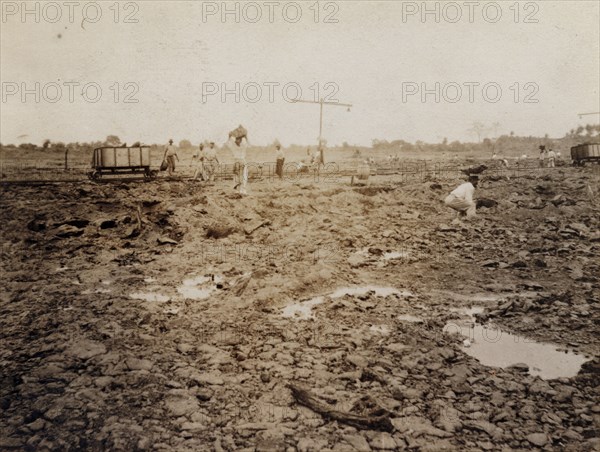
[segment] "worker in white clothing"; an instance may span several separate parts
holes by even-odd
[[[247,194],[246,188],[248,179],[248,170],[246,162],[246,155],[248,144],[245,137],[241,137],[235,138],[231,135],[226,145],[232,152],[234,160],[234,169],[233,167],[235,185],[233,189],[239,189],[240,194]]]
[[[478,177],[471,175],[468,181],[460,185],[447,196],[444,202],[449,207],[459,212],[460,215],[465,215],[468,219],[476,215],[476,204],[473,198],[474,193],[478,183]]]
[[[548,152],[547,156],[548,162],[547,166],[551,168],[555,167],[556,152],[551,149]]]

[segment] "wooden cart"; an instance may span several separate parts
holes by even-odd
[[[143,174],[144,178],[149,179],[156,177],[157,171],[150,168],[151,162],[149,146],[137,146],[133,147],[119,146],[107,146],[94,149],[92,161],[92,171],[88,174],[92,180],[96,180],[100,178],[104,175],[122,175]]]
[[[571,158],[574,166],[583,166],[587,162],[596,162],[600,163],[600,144],[593,144],[588,143],[575,146],[571,148]]]

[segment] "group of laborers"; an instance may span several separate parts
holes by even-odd
[[[193,155],[194,169],[193,180],[198,180],[199,176],[203,181],[214,182],[216,169],[219,162],[217,156],[214,142],[210,142],[207,146],[200,144],[198,153]]]
[[[233,156],[234,162],[233,168],[234,182],[234,189],[239,191],[242,194],[247,194],[248,172],[248,167],[246,159],[247,150],[249,146],[246,129],[241,125],[230,133],[227,141],[224,147],[228,149]],[[214,182],[217,169],[219,162],[214,142],[210,142],[208,145],[200,144],[198,152],[192,156],[194,169],[193,180],[201,180],[207,182]],[[175,161],[179,162],[176,148],[173,144],[173,140],[171,138],[165,149],[161,170],[166,170],[169,176],[172,176],[175,169]],[[276,162],[275,173],[280,180],[283,179],[283,172],[285,159],[285,155],[279,143],[275,144],[275,152]]]
[[[248,172],[246,157],[248,142],[246,134],[236,134],[235,131],[229,134],[229,139],[225,145],[232,153],[234,160],[234,189],[239,190],[240,194],[247,194]],[[446,197],[445,204],[458,212],[459,216],[463,216],[469,219],[476,215],[476,204],[473,196],[479,177],[472,175],[467,182],[460,185]],[[207,148],[201,143],[198,154],[194,154],[195,168],[193,180],[197,180],[199,176],[205,181],[214,181],[216,168],[219,163],[217,156],[214,142],[210,142]],[[170,177],[175,170],[175,161],[179,159],[172,138],[165,148],[164,161]],[[285,156],[280,144],[276,144],[276,165],[275,172],[279,179],[283,179],[283,171]],[[323,160],[323,150],[311,156],[309,148],[306,153],[311,158],[310,165],[321,164]]]
[[[459,186],[448,195],[444,201],[447,206],[457,211],[460,217],[466,217],[468,220],[476,215],[476,203],[473,197],[479,178],[475,175],[470,175],[468,181]],[[539,145],[540,154],[539,159],[540,163],[540,167],[555,168],[556,160],[560,158],[560,152],[556,152],[551,149],[546,149],[546,145]],[[508,168],[508,160],[502,159],[503,165]],[[498,158],[495,153],[492,158],[494,160]]]
[[[555,167],[555,160],[561,156],[554,151],[555,150],[550,149],[546,149],[546,145],[540,145],[539,147],[540,151],[539,158],[540,163],[540,167],[546,167],[551,168]]]
[[[205,181],[214,181],[214,175],[216,171],[216,168],[219,163],[216,153],[215,144],[214,142],[210,142],[207,148],[204,144],[199,144],[199,151],[193,155],[194,167],[194,171],[193,180],[197,180],[199,176]],[[165,148],[161,169],[166,170],[169,176],[171,176],[175,170],[175,161],[179,162],[179,158],[176,147],[173,145],[173,141],[171,138],[168,145]]]
[[[232,153],[234,160],[234,189],[238,189],[241,194],[247,194],[248,168],[246,160],[246,155],[248,147],[247,132],[241,125],[229,134],[229,138],[225,146]],[[467,181],[458,186],[445,198],[444,203],[458,213],[459,217],[465,217],[469,219],[476,215],[476,203],[473,196],[479,180],[478,175],[470,175]],[[199,148],[199,153],[193,156],[196,161],[196,166],[193,178],[195,181],[200,175],[204,181],[214,181],[216,167],[219,163],[213,141],[206,148],[202,143]],[[165,149],[164,161],[169,175],[175,170],[175,160],[179,161],[173,141],[169,139],[169,144]],[[551,148],[548,152],[544,145],[539,146],[541,167],[555,167],[556,154]],[[276,165],[275,172],[279,179],[283,179],[283,171],[285,156],[280,144],[278,142],[275,146],[276,158]],[[311,159],[310,164],[323,164],[323,149],[311,156],[310,149],[307,149],[307,154]],[[503,158],[503,164],[508,168],[508,162]],[[497,158],[495,153],[493,159]]]

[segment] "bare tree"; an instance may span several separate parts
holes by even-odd
[[[497,137],[498,135],[498,131],[501,126],[502,125],[498,122],[494,122],[492,125],[492,129],[494,130],[494,137]]]
[[[484,124],[480,122],[476,121],[475,121],[470,129],[468,129],[468,132],[472,133],[477,135],[479,144],[481,141],[481,137],[483,133],[487,130]]]

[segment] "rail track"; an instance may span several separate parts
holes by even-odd
[[[147,179],[142,175],[128,176],[105,176],[91,181],[88,175],[90,169],[86,167],[74,168],[63,170],[59,168],[50,168],[28,167],[20,165],[3,165],[0,177],[0,186],[21,185],[32,186],[54,184],[72,184],[89,183],[98,184],[131,183],[152,183],[166,181],[181,181],[190,182],[194,181],[189,167],[182,167],[178,175],[171,177],[164,176],[162,172],[158,177]],[[397,177],[402,181],[455,179],[464,176],[463,170],[466,165],[423,162],[418,162],[394,166],[372,165],[370,176],[390,176]],[[330,167],[319,171],[300,172],[296,170],[284,170],[284,179],[288,181],[321,182],[350,182],[352,176],[357,176],[357,169],[355,165],[348,164],[343,166],[332,163]],[[514,179],[561,169],[559,168],[540,168],[536,160],[526,165],[516,166],[509,168],[490,168],[485,172],[484,177],[492,175]],[[277,177],[270,167],[264,170],[257,170],[253,166],[249,175],[249,182],[266,181],[275,181]],[[215,175],[216,181],[233,180],[233,170],[232,165],[223,165]]]

